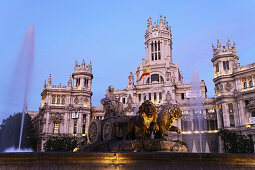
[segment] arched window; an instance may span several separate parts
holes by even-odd
[[[52,100],[52,104],[55,104],[55,97],[53,97]]]
[[[58,96],[57,100],[57,104],[60,104],[60,98]]]
[[[157,42],[155,40],[155,51],[157,51]]]
[[[158,41],[158,51],[160,51],[160,41]]]
[[[160,76],[160,82],[164,82],[164,80],[162,76]]]
[[[62,98],[62,105],[66,104],[65,103],[65,98]]]
[[[253,87],[253,81],[251,79],[249,82],[249,87]]]
[[[153,48],[153,41],[151,44],[151,51],[153,52],[154,51]]]
[[[244,82],[243,85],[244,89],[248,88],[247,87],[247,82]]]
[[[155,74],[151,75],[151,82],[153,83],[155,81],[159,82],[159,75],[158,74]]]

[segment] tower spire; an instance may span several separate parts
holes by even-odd
[[[85,63],[83,58],[82,64],[82,68],[85,68]]]

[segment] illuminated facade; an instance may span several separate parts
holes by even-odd
[[[235,43],[232,47],[229,40],[226,46],[221,47],[218,41],[216,49],[213,45],[213,55],[212,60],[214,72],[215,94],[215,98],[206,98],[207,87],[202,79],[200,84],[203,109],[199,110],[189,102],[192,96],[191,83],[183,83],[183,77],[177,63],[173,62],[172,49],[172,39],[171,28],[165,18],[160,17],[159,23],[153,22],[149,18],[147,22],[147,28],[145,34],[145,57],[135,71],[128,76],[128,84],[126,88],[121,90],[115,90],[114,93],[124,105],[125,114],[132,116],[139,105],[146,100],[150,100],[160,109],[161,105],[166,103],[179,104],[183,112],[183,117],[175,122],[175,126],[179,127],[182,131],[181,136],[174,132],[168,135],[175,140],[184,140],[188,145],[189,150],[194,152],[199,151],[199,122],[201,122],[202,142],[202,148],[203,152],[223,152],[222,144],[218,137],[217,133],[219,129],[231,129],[240,130],[245,134],[255,134],[253,124],[255,124],[255,63],[243,66],[238,63],[239,57],[237,57]],[[44,83],[44,88],[41,94],[42,98],[42,103],[38,112],[30,112],[36,129],[36,133],[38,141],[38,151],[43,151],[43,143],[51,136],[56,136],[64,134],[71,136],[75,136],[79,139],[86,135],[89,123],[91,119],[103,119],[105,114],[102,106],[91,106],[92,65],[85,66],[84,60],[80,66],[76,61],[74,71],[66,86],[60,85],[52,85],[51,74],[49,78],[48,84]],[[149,64],[150,66],[150,75],[144,76],[140,82],[139,79]]]
[[[218,127],[221,129],[231,129],[240,130],[244,134],[251,134],[254,136],[255,132],[255,128],[253,124],[255,124],[255,85],[254,87],[255,79],[255,63],[242,66],[238,62],[239,58],[236,54],[235,42],[232,47],[229,39],[226,46],[221,47],[219,40],[217,43],[217,47],[212,46],[213,50],[213,57],[211,60],[213,64],[214,72],[215,94],[215,98],[218,121]]]
[[[91,98],[92,94],[91,89],[92,77],[93,79],[92,71],[92,67],[91,63],[86,67],[83,59],[82,65],[78,65],[77,60],[75,63],[74,71],[67,84],[67,86],[63,85],[53,85],[51,74],[49,77],[47,85],[45,79],[43,90],[41,94],[42,98],[41,105],[37,113],[33,112],[29,112],[32,118],[36,133],[37,145],[37,151],[43,151],[43,146],[47,139],[51,136],[59,136],[61,135],[76,136],[78,140],[82,140],[82,135],[83,137],[87,133],[88,129],[89,122],[91,118]]]

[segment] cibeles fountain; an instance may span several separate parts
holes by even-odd
[[[12,153],[0,153],[0,169],[68,169],[72,168],[79,169],[158,169],[213,169],[217,168],[224,169],[249,168],[254,168],[255,155],[220,154],[208,153],[208,149],[202,149],[207,146],[202,134],[203,128],[201,127],[203,114],[202,111],[202,101],[199,82],[198,73],[194,71],[192,81],[191,90],[190,107],[189,112],[198,118],[198,128],[191,127],[193,130],[191,136],[199,136],[197,141],[192,138],[186,140],[185,142],[166,139],[169,131],[174,131],[174,133],[181,133],[180,129],[174,126],[174,122],[182,116],[182,112],[178,106],[173,104],[165,104],[161,109],[156,108],[152,102],[146,101],[143,103],[139,103],[132,117],[125,116],[122,105],[119,101],[113,94],[114,88],[110,86],[106,95],[101,101],[106,113],[105,120],[99,120],[95,119],[90,122],[88,135],[89,145],[79,149],[79,152],[73,153],[35,153],[18,153],[19,150],[12,151]],[[24,78],[25,82],[24,86],[23,115],[24,115],[27,102],[27,96],[31,79],[31,72],[33,60],[34,34],[34,30],[32,26],[28,30],[21,58],[24,63],[23,68]],[[22,139],[18,147],[22,146]],[[195,153],[189,153],[187,150]]]
[[[100,152],[104,151],[109,152],[115,151],[116,152],[122,152],[126,151],[137,152],[146,152],[158,151],[179,152],[187,152],[187,148],[185,143],[181,141],[169,141],[164,137],[168,135],[168,131],[176,131],[177,133],[181,133],[180,129],[174,126],[173,125],[176,119],[178,119],[182,116],[182,112],[179,106],[175,104],[167,104],[163,105],[159,111],[151,101],[147,100],[142,103],[136,115],[131,117],[125,115],[123,108],[123,104],[117,99],[113,93],[114,89],[111,85],[110,87],[109,85],[108,92],[105,96],[101,101],[105,111],[105,117],[103,120],[95,119],[90,122],[88,133],[89,145],[84,148],[81,148],[80,151],[96,151]]]

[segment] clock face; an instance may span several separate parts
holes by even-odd
[[[154,31],[156,32],[152,32],[152,37],[157,37],[158,35],[158,31]]]

